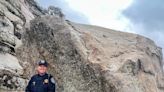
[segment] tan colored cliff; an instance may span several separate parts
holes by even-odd
[[[56,80],[57,88],[57,92],[164,92],[164,77],[162,59],[162,51],[160,47],[156,46],[154,42],[149,39],[139,35],[117,31],[100,27],[88,25],[84,25],[70,22],[71,21],[66,21],[60,11],[58,15],[53,11],[44,11],[32,0],[1,0],[0,3],[0,83],[0,92],[3,88],[3,92],[7,91],[20,92],[17,90],[24,90],[30,77],[35,73],[35,66],[37,61],[41,59],[45,59],[50,63],[49,72],[53,75]]]

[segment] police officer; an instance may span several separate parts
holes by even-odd
[[[42,60],[38,62],[37,69],[37,74],[32,77],[31,78],[31,79],[28,84],[26,88],[25,92],[55,92],[55,81],[53,77],[49,74],[45,73],[47,72],[48,63],[46,61]]]

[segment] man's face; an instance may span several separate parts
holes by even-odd
[[[42,74],[46,73],[47,69],[47,67],[43,65],[38,65],[37,70],[38,73],[41,74]]]

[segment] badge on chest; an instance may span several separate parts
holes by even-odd
[[[49,82],[49,80],[48,79],[44,79],[43,85],[44,84],[48,84]]]

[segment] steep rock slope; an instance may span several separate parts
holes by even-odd
[[[27,4],[22,0],[1,0],[0,3],[0,83],[1,88],[6,89],[10,88],[11,89],[21,89],[25,87],[26,85],[26,81],[27,79],[23,77],[23,75],[24,71],[22,66],[20,65],[20,61],[16,56],[15,52],[16,48],[17,48],[22,45],[21,37],[22,38],[21,34],[24,32],[25,32],[25,26],[30,25],[28,24],[34,17],[34,16],[29,9]]]
[[[60,92],[164,92],[164,80],[162,66],[162,55],[161,48],[157,47],[154,42],[147,38],[143,37],[139,35],[121,32],[99,27],[74,23],[65,20],[63,16],[60,11],[53,7],[49,8],[49,11],[44,11],[32,0],[1,0],[0,3],[0,48],[0,89],[6,90],[24,90],[29,78],[35,73],[35,67],[36,63],[39,59],[43,59],[47,60],[50,64],[49,72],[53,75],[56,80],[57,84],[57,91]]]

